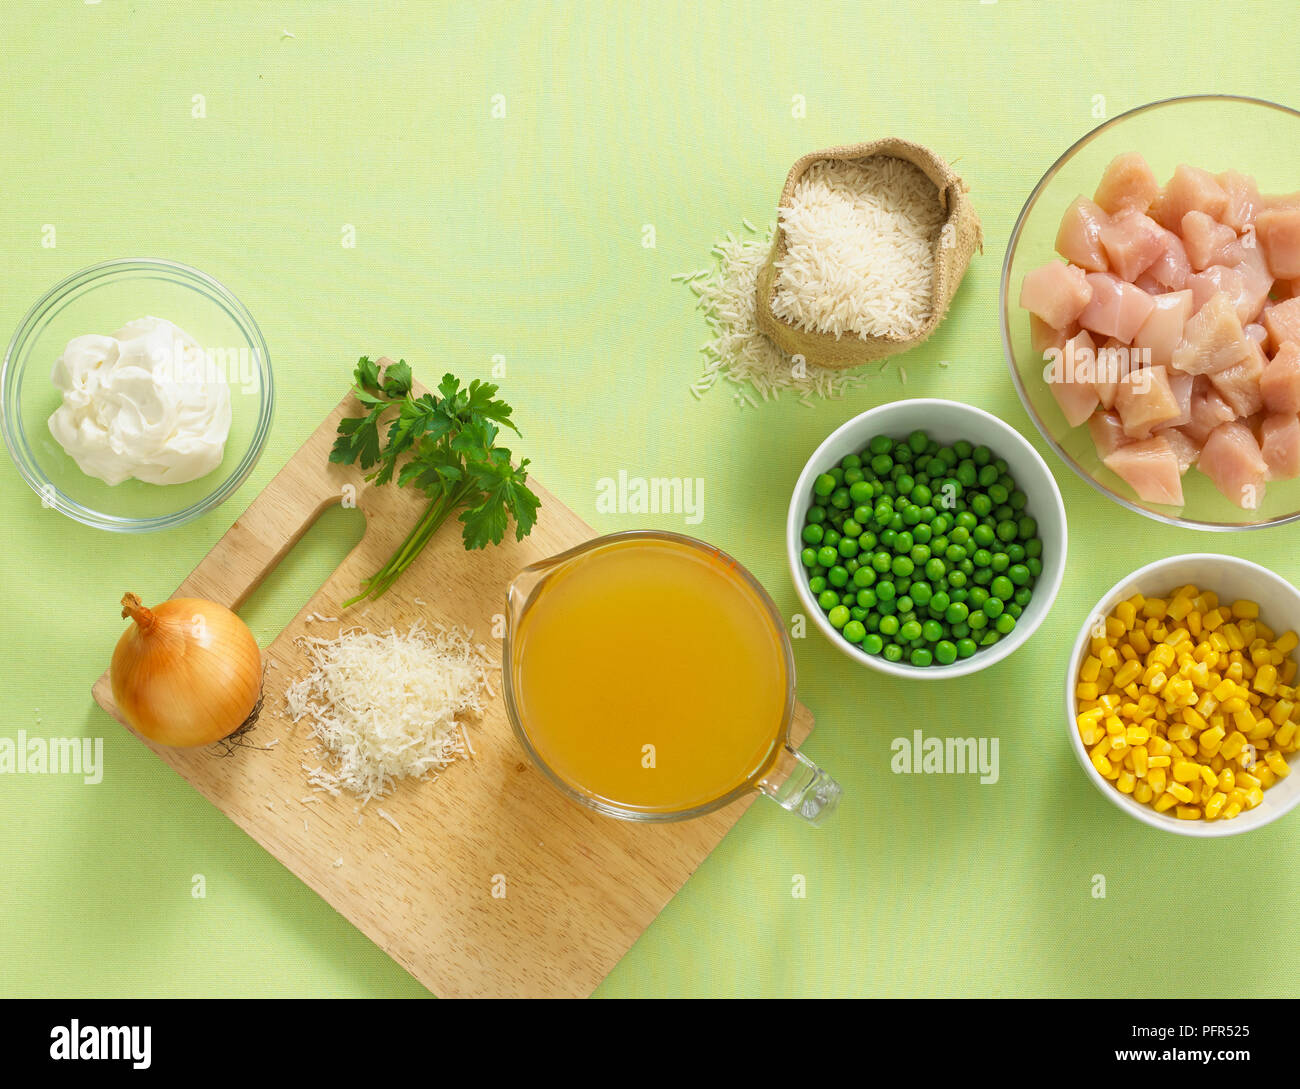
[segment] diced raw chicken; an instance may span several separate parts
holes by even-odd
[[[1199,457],[1201,447],[1180,428],[1174,427],[1159,430],[1155,435],[1165,438],[1173,450],[1177,459],[1180,475],[1186,473]]]
[[[1256,232],[1274,278],[1289,280],[1300,276],[1300,207],[1271,207],[1259,213],[1256,219]]]
[[[1264,309],[1262,319],[1269,335],[1269,349],[1275,353],[1288,341],[1300,344],[1300,297],[1276,303]]]
[[[1223,293],[1231,299],[1239,320],[1244,324],[1250,322],[1259,315],[1273,282],[1270,276],[1265,281],[1259,278],[1244,263],[1233,267],[1214,265],[1204,271],[1190,276],[1187,281],[1187,286],[1193,293],[1193,310],[1198,310],[1216,294]]]
[[[1170,230],[1180,231],[1184,216],[1190,211],[1200,211],[1217,220],[1221,220],[1227,210],[1229,201],[1228,195],[1213,175],[1202,169],[1185,165],[1180,165],[1151,211],[1153,218]]]
[[[1260,426],[1260,449],[1271,480],[1288,480],[1300,475],[1300,418],[1294,413],[1267,415]]]
[[[1045,375],[1050,389],[1070,427],[1076,427],[1084,423],[1098,406],[1098,397],[1092,379],[1095,362],[1094,342],[1087,332],[1082,332],[1067,343],[1058,362],[1045,369]]]
[[[1195,380],[1193,376],[1170,370],[1166,371],[1171,391],[1179,408],[1178,415],[1160,425],[1160,429],[1169,428],[1180,428],[1191,422],[1191,404]]]
[[[1113,409],[1120,380],[1128,374],[1132,368],[1131,352],[1128,346],[1113,338],[1109,338],[1101,347],[1097,348],[1093,373],[1094,385],[1103,410]]]
[[[1185,325],[1183,339],[1173,353],[1172,367],[1190,374],[1212,373],[1231,366],[1245,358],[1251,352],[1253,343],[1246,336],[1232,300],[1225,293],[1217,293],[1199,309]]]
[[[1129,211],[1116,216],[1101,226],[1099,237],[1112,271],[1123,280],[1133,282],[1164,254],[1166,246],[1163,228],[1143,212]]]
[[[1203,375],[1194,377],[1191,407],[1191,421],[1181,429],[1197,444],[1203,444],[1211,431],[1221,423],[1235,419],[1236,415],[1232,408],[1213,385],[1209,377]]]
[[[1104,337],[1113,337],[1125,343],[1131,343],[1138,330],[1150,315],[1155,305],[1154,298],[1132,284],[1122,281],[1110,273],[1088,273],[1085,279],[1092,291],[1091,300],[1078,316],[1079,325]]]
[[[1261,345],[1267,344],[1268,339],[1268,334],[1267,330],[1263,325],[1255,323],[1244,325],[1243,330],[1247,338]]]
[[[1168,440],[1162,435],[1121,446],[1103,459],[1104,464],[1129,484],[1142,500],[1153,503],[1180,506],[1184,502],[1177,455]]]
[[[1065,329],[1075,322],[1092,299],[1093,289],[1082,270],[1055,261],[1027,273],[1022,284],[1020,306],[1036,314],[1046,323],[1057,329]]]
[[[1219,174],[1217,179],[1228,197],[1228,203],[1221,220],[1239,234],[1250,224],[1253,223],[1260,204],[1260,195],[1255,179],[1251,176],[1231,170]]]
[[[1232,502],[1245,509],[1257,509],[1263,499],[1267,467],[1254,434],[1245,423],[1235,420],[1220,424],[1209,435],[1202,449],[1197,468],[1208,476],[1222,494]]]
[[[1193,291],[1184,290],[1154,296],[1154,308],[1133,339],[1133,348],[1138,349],[1148,349],[1151,354],[1150,363],[1169,364],[1174,351],[1182,340],[1184,328],[1193,313]]]
[[[1156,366],[1132,371],[1120,380],[1115,399],[1115,408],[1121,419],[1125,432],[1130,438],[1145,439],[1157,428],[1174,422],[1182,414],[1182,407],[1171,386],[1167,369],[1163,366]],[[1190,385],[1188,395],[1190,403]]]
[[[1272,360],[1265,365],[1260,381],[1260,390],[1264,406],[1270,413],[1300,413],[1300,346],[1289,341],[1284,343]]]
[[[1164,251],[1143,274],[1170,290],[1181,290],[1186,286],[1188,278],[1191,274],[1191,268],[1184,244],[1176,233],[1162,228],[1163,234]]]
[[[1112,411],[1097,411],[1088,419],[1088,428],[1099,457],[1103,460],[1121,446],[1133,441],[1125,434],[1119,415]]]
[[[1094,196],[1094,201],[1105,213],[1112,214],[1124,210],[1134,210],[1145,213],[1160,194],[1160,187],[1151,169],[1142,156],[1134,151],[1117,156],[1107,167]]]
[[[1213,219],[1201,211],[1193,210],[1185,215],[1182,222],[1181,235],[1191,266],[1199,273],[1214,264],[1229,264],[1238,240],[1236,232],[1231,228]]]
[[[1251,342],[1252,350],[1244,359],[1230,367],[1211,374],[1209,379],[1238,417],[1248,417],[1262,409],[1264,404],[1260,384],[1265,364],[1265,358],[1258,346]]]
[[[1043,356],[1050,348],[1063,348],[1068,339],[1078,330],[1073,326],[1068,330],[1058,330],[1049,325],[1035,314],[1031,313],[1029,317],[1031,341],[1032,348],[1036,355]]]
[[[1105,272],[1109,267],[1106,255],[1102,247],[1100,236],[1103,226],[1110,222],[1107,214],[1092,201],[1081,195],[1070,206],[1064,214],[1056,240],[1056,251],[1069,262],[1088,271]]]

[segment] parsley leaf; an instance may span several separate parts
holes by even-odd
[[[459,509],[464,548],[474,550],[500,543],[513,519],[516,540],[523,540],[535,525],[541,500],[527,487],[527,458],[514,465],[509,450],[495,445],[502,426],[518,433],[509,404],[497,398],[498,385],[473,379],[466,387],[451,373],[444,374],[435,394],[413,395],[413,374],[405,361],[389,364],[381,376],[377,362],[362,356],[354,372],[354,393],[366,413],[342,420],[329,459],[332,463],[359,465],[375,485],[382,486],[396,478],[397,486],[417,488],[430,498],[429,507],[404,544],[381,570],[364,582],[362,592],[344,605],[382,595],[415,559],[448,516]],[[385,432],[381,431],[382,418],[394,410]]]

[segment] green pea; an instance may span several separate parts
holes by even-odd
[[[997,576],[990,585],[990,591],[993,597],[1001,599],[1004,602],[1012,598],[1015,592],[1015,587],[1011,579],[1005,576]]]
[[[914,620],[909,620],[902,624],[899,631],[900,639],[911,642],[920,638],[922,634],[922,625]]]
[[[896,596],[896,588],[892,582],[884,581],[879,584],[876,588],[877,599],[882,603],[892,602]]]
[[[944,552],[944,557],[950,566],[954,565],[966,557],[965,549],[960,545],[955,543],[949,545]]]
[[[852,504],[849,492],[847,488],[840,487],[835,490],[830,497],[830,502],[831,506],[841,510],[848,509]]]
[[[977,471],[974,465],[968,461],[962,461],[957,467],[955,471],[956,480],[964,487],[972,487],[976,485],[977,481]]]
[[[910,595],[916,605],[923,608],[930,604],[933,594],[932,588],[927,582],[914,581],[910,589]]]
[[[884,645],[881,637],[878,634],[872,633],[865,636],[862,645],[864,650],[871,655],[879,655]]]
[[[852,512],[852,519],[861,525],[865,525],[872,520],[873,512],[873,508],[865,503],[854,508]]]
[[[962,570],[954,569],[949,572],[947,576],[948,583],[951,587],[960,588],[965,587],[967,580],[967,576]]]
[[[849,576],[847,570],[842,566],[837,564],[829,569],[827,576],[827,580],[834,588],[842,588],[847,585]]]
[[[909,555],[914,565],[923,568],[932,556],[930,548],[924,544],[916,544],[910,550]]]
[[[831,625],[837,629],[842,629],[850,619],[849,609],[842,604],[838,604],[829,610],[827,618]]]
[[[862,526],[852,517],[845,519],[840,531],[847,537],[859,538],[862,532]]]
[[[958,655],[958,651],[954,643],[948,640],[941,640],[936,643],[934,650],[934,658],[942,665],[946,665],[951,664],[956,661]]]
[[[965,604],[956,601],[948,606],[945,612],[945,618],[951,624],[955,624],[965,622],[970,612]]]
[[[916,527],[922,521],[920,508],[913,504],[904,508],[901,515],[904,524],[910,527]]]
[[[1023,545],[1017,542],[1012,542],[1006,549],[1009,558],[1013,564],[1020,563],[1027,557]]]
[[[805,543],[816,545],[820,544],[824,535],[824,531],[821,525],[815,524],[809,524],[804,527],[802,534],[802,538]]]
[[[855,598],[856,604],[860,607],[870,609],[875,607],[877,603],[877,596],[874,590],[866,588],[858,590]]]
[[[928,667],[932,664],[933,658],[931,651],[923,647],[912,649],[909,659],[912,665],[919,667]]]
[[[1005,608],[1004,600],[995,596],[991,596],[981,607],[986,616],[992,619],[995,619],[1002,614]]]
[[[909,594],[903,594],[896,599],[896,604],[899,614],[902,615],[912,612],[914,608],[914,602]]]
[[[926,562],[924,570],[926,577],[933,581],[937,581],[943,579],[947,570],[946,566],[942,559],[935,557]]]
[[[987,586],[991,581],[994,576],[990,568],[977,568],[971,580],[976,584],[982,586]]]
[[[1027,607],[1032,599],[1032,591],[1026,586],[1016,590],[1013,600],[1015,604],[1023,608]]]
[[[1036,536],[1037,532],[1037,521],[1031,517],[1026,516],[1021,518],[1018,523],[1018,529],[1020,537],[1026,541]]]
[[[854,485],[864,481],[864,475],[860,468],[853,467],[844,469],[843,483],[851,489]]]
[[[819,475],[814,481],[813,490],[816,495],[823,497],[828,497],[833,493],[836,487],[836,482],[833,476],[824,473]]]
[[[1009,497],[1008,489],[1000,483],[993,483],[988,490],[988,499],[994,504],[999,505],[1006,504]]]
[[[1012,602],[1007,605],[1006,612],[1014,618],[1018,620],[1021,616],[1023,612],[1022,608],[1019,604]]]
[[[1005,520],[998,523],[995,531],[998,538],[1004,542],[1009,542],[1014,540],[1018,532],[1018,528],[1016,523],[1009,520]]]
[[[1025,543],[1026,556],[1036,558],[1041,557],[1042,551],[1042,543],[1040,539],[1035,538]]]
[[[980,517],[985,517],[990,513],[993,507],[993,503],[988,496],[976,493],[971,499],[970,504],[971,511]]]
[[[873,457],[870,464],[873,471],[879,476],[884,476],[888,474],[893,467],[894,463],[892,458],[887,454],[878,454]]]
[[[897,478],[896,485],[899,496],[906,496],[910,494],[915,485],[915,481],[913,477],[906,473],[904,473]]]
[[[995,486],[999,475],[995,467],[991,465],[985,465],[979,469],[977,476],[978,484],[982,487],[987,488],[991,488]]]
[[[836,546],[841,538],[841,534],[833,526],[824,528],[823,544],[832,548]]]
[[[971,639],[967,638],[963,638],[958,640],[956,647],[958,657],[964,659],[971,657],[976,653],[977,647],[976,643]]]
[[[819,557],[818,551],[813,548],[809,547],[802,550],[801,555],[801,563],[808,568],[812,568],[817,565]]]
[[[892,447],[894,441],[887,436],[881,435],[877,435],[871,439],[868,445],[869,451],[873,454],[887,453]]]
[[[858,620],[854,619],[850,619],[843,625],[843,634],[846,640],[855,644],[861,643],[865,639],[866,631],[864,625]]]
[[[888,524],[890,528],[896,532],[904,531],[906,524],[901,513],[896,509]]]
[[[1017,490],[1013,490],[1009,498],[1009,503],[1015,510],[1023,510],[1027,505],[1027,496],[1023,491]]]
[[[1042,574],[1043,566],[1041,560],[1036,557],[1030,557],[1026,562],[1026,566],[1032,578],[1037,578]]]
[[[1011,562],[1007,553],[1003,552],[994,552],[990,566],[994,572],[1005,572],[1009,567]]]
[[[873,554],[871,558],[871,567],[878,573],[883,574],[889,571],[891,566],[891,558],[888,552],[880,551]]]
[[[983,466],[987,465],[992,461],[993,457],[992,451],[985,445],[980,445],[975,447],[970,456],[977,466]]]
[[[864,621],[867,615],[867,609],[856,605],[850,606],[850,615],[852,620],[860,622]]]
[[[993,544],[996,538],[994,528],[986,524],[979,524],[971,532],[972,538],[978,547],[987,548]]]
[[[860,547],[858,541],[854,538],[849,536],[845,536],[838,542],[837,547],[840,556],[845,558],[852,557],[857,555]]]
[[[1013,583],[1018,586],[1024,586],[1030,581],[1030,574],[1028,568],[1022,564],[1015,564],[1008,570],[1008,576]]]
[[[849,495],[854,505],[859,505],[872,499],[874,494],[871,484],[861,480],[851,484],[849,488]]]
[[[897,644],[892,642],[885,645],[883,655],[886,660],[893,662],[897,662],[901,660],[903,656],[903,648]]]
[[[884,635],[891,637],[899,633],[900,625],[898,618],[894,615],[886,615],[881,618],[879,631]]]
[[[861,458],[856,454],[851,453],[842,458],[840,464],[841,468],[847,470],[861,467]]]
[[[940,590],[933,593],[930,603],[930,610],[941,615],[945,613],[951,601],[949,594],[945,590]]]
[[[933,537],[933,531],[931,525],[922,521],[912,529],[914,540],[919,544],[928,545]]]
[[[944,633],[943,625],[935,619],[928,619],[921,627],[921,633],[923,638],[931,643],[935,643],[941,639]]]
[[[816,560],[820,565],[828,568],[835,565],[838,559],[838,552],[836,548],[826,545],[821,548],[816,554]]]
[[[866,550],[874,549],[878,543],[877,535],[868,531],[864,531],[859,537],[859,544],[861,549]]]
[[[1008,634],[1016,627],[1016,620],[1009,613],[1004,613],[995,620],[994,625],[996,631],[1001,634]]]
[[[818,595],[818,603],[822,610],[828,612],[840,604],[840,599],[838,594],[832,589],[827,588]]]
[[[966,623],[972,632],[978,631],[985,628],[989,624],[989,619],[986,613],[982,610],[976,609],[971,612]]]
[[[914,487],[911,496],[912,502],[919,507],[923,507],[929,505],[933,497],[931,489],[926,484],[922,483]]]
[[[981,568],[987,568],[991,565],[992,556],[990,552],[985,548],[977,548],[972,558],[974,565]]]

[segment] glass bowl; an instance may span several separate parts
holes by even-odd
[[[1029,196],[1011,234],[1002,271],[1000,300],[1003,344],[1013,380],[1024,407],[1049,445],[1088,484],[1120,505],[1163,523],[1196,529],[1226,531],[1276,525],[1300,518],[1300,479],[1269,482],[1257,510],[1242,510],[1220,494],[1207,476],[1192,468],[1183,477],[1185,503],[1180,509],[1143,502],[1098,458],[1087,427],[1069,428],[1043,377],[1044,360],[1031,349],[1028,313],[1019,307],[1020,286],[1026,272],[1056,258],[1054,243],[1062,215],[1077,195],[1092,196],[1107,164],[1121,152],[1141,152],[1163,185],[1181,162],[1217,173],[1232,169],[1255,176],[1263,193],[1290,193],[1300,189],[1300,112],[1268,101],[1228,95],[1198,95],[1157,101],[1110,119],[1076,142],[1051,166]]]
[[[85,269],[57,284],[22,319],[8,346],[0,379],[0,428],[14,462],[43,504],[89,526],[119,532],[146,532],[179,526],[209,511],[230,496],[251,473],[265,445],[274,409],[274,384],[265,340],[249,312],[225,286],[192,267],[162,259],[131,258],[105,262]],[[150,315],[172,321],[204,347],[208,366],[231,386],[232,423],[222,463],[208,475],[184,484],[154,485],[133,478],[113,487],[83,472],[51,435],[46,421],[61,403],[61,393],[51,381],[51,370],[71,338],[88,333],[112,334],[131,320]]]

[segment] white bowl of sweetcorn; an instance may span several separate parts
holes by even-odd
[[[1217,837],[1251,831],[1283,816],[1300,803],[1300,758],[1300,667],[1295,650],[1300,623],[1300,591],[1277,574],[1247,560],[1216,554],[1185,554],[1161,560],[1134,571],[1112,587],[1091,610],[1074,644],[1065,681],[1067,725],[1075,758],[1098,790],[1118,808],[1153,828],[1192,837]]]

